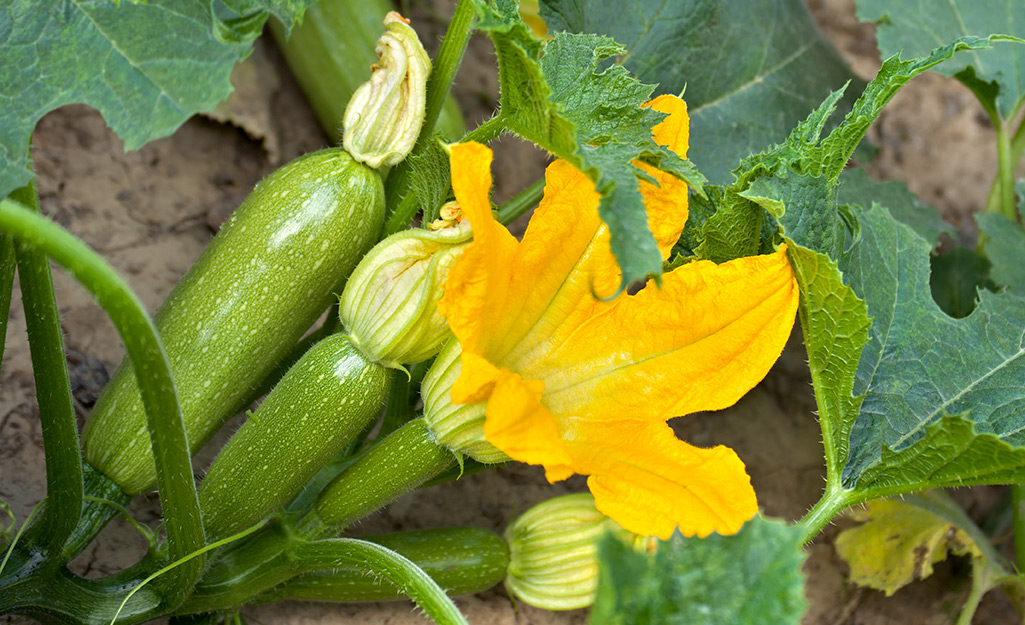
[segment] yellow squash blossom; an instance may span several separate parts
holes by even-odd
[[[599,195],[590,180],[568,162],[556,161],[547,168],[545,194],[520,242],[493,218],[489,198],[492,152],[481,144],[469,143],[451,146],[452,183],[455,195],[474,231],[474,240],[451,270],[439,307],[462,346],[462,371],[451,392],[453,403],[487,402],[484,436],[512,459],[543,466],[551,482],[585,474],[598,509],[633,533],[668,538],[677,526],[684,535],[736,532],[758,510],[755,496],[741,459],[729,447],[699,448],[678,440],[666,421],[674,416],[729,407],[762,379],[781,352],[793,325],[799,291],[784,250],[716,265],[708,261],[691,262],[663,275],[661,287],[651,282],[639,292],[604,302],[595,296],[615,292],[621,275],[610,249],[608,229],[598,216]],[[687,185],[670,175],[638,162],[659,184],[641,183],[649,225],[665,258],[687,219]],[[688,137],[686,105],[678,98],[663,95],[649,105],[670,115],[652,131],[656,141],[685,157]]]

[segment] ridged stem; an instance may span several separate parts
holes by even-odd
[[[178,560],[203,547],[205,540],[186,437],[167,358],[155,327],[142,304],[128,286],[106,262],[81,241],[56,224],[34,213],[19,202],[5,200],[0,203],[0,228],[22,242],[39,250],[67,269],[97,300],[111,318],[125,345],[139,379],[157,470],[157,481],[166,523],[170,560]],[[202,572],[204,559],[199,556],[170,571],[161,584],[165,598],[171,604],[182,601]],[[81,499],[74,509],[76,516],[81,509]]]

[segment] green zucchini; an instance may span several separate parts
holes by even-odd
[[[254,189],[161,307],[155,318],[173,372],[191,452],[197,451],[228,418],[243,408],[251,391],[267,376],[340,292],[349,273],[366,251],[377,241],[383,223],[384,193],[380,174],[354,161],[343,149],[329,149],[303,156],[271,174]],[[130,362],[126,359],[101,395],[83,433],[86,460],[132,495],[147,491],[155,481],[155,468],[140,394]]]
[[[415,563],[452,596],[478,592],[488,589],[505,578],[509,561],[509,551],[506,541],[495,533],[480,528],[460,527],[413,531],[367,537],[363,539],[379,544],[404,556]],[[259,597],[257,601],[263,602],[293,599],[327,601],[371,601],[405,598],[400,590],[388,580],[372,575],[365,569],[353,566],[341,566],[328,571],[309,573],[294,578]]]
[[[214,537],[226,537],[253,525],[292,499],[323,465],[380,413],[386,397],[390,370],[368,360],[345,335],[335,334],[317,343],[291,368],[242,427],[220,451],[200,485],[199,497],[207,532]]]

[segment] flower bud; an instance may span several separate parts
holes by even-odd
[[[506,462],[510,458],[486,440],[484,436],[486,402],[456,405],[451,402],[450,393],[452,386],[461,373],[461,346],[454,337],[443,348],[423,380],[420,393],[424,403],[424,418],[437,443],[451,450],[486,464]]]
[[[343,120],[343,146],[355,159],[375,168],[394,165],[404,159],[414,146],[424,121],[426,102],[426,82],[431,69],[431,62],[415,32],[401,15],[393,11],[388,14],[384,21],[386,29],[375,48],[379,61],[372,66],[371,78],[355,91],[346,109]]]
[[[510,562],[505,584],[510,594],[533,606],[550,610],[566,610],[587,607],[593,603],[598,583],[598,569],[597,542],[607,531],[612,531],[629,540],[634,537],[596,509],[593,497],[587,493],[556,497],[533,507],[513,522],[506,530],[505,537],[510,547]]]
[[[434,231],[414,229],[397,233],[383,240],[368,253],[353,272],[341,296],[339,314],[352,340],[369,359],[387,366],[418,362],[434,356],[451,334],[445,320],[437,313],[436,302],[442,293],[441,288],[452,265],[469,243],[473,234],[468,221],[456,220],[451,226]]]

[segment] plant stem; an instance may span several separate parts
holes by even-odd
[[[1010,175],[1013,187],[1013,173],[1025,150],[1025,119],[1023,119],[1010,139],[1006,157],[1009,174],[1003,169],[1004,162],[1001,155],[1000,131],[998,129],[998,160],[1001,166],[992,184],[985,206],[985,212],[1004,212],[1002,204],[1005,200],[1004,184],[1005,176]],[[1006,124],[994,119],[994,126],[999,129],[1003,128],[1006,135]],[[1013,120],[1018,113],[1018,111],[1007,119]],[[1013,207],[1013,188],[1011,194],[1011,202]],[[1011,218],[1016,217],[1012,213]]]
[[[526,212],[541,200],[543,196],[545,185],[545,179],[540,179],[509,200],[498,209],[498,220],[503,224],[507,225]]]
[[[2,362],[5,346],[6,333],[12,296],[15,270],[15,262],[14,241],[5,233],[0,233],[0,364]]]
[[[81,241],[56,224],[36,214],[18,202],[5,200],[0,203],[0,228],[26,244],[36,247],[68,270],[97,300],[111,318],[121,337],[138,377],[156,464],[158,488],[166,523],[170,560],[179,560],[203,547],[205,540],[186,437],[174,386],[166,356],[155,327],[141,302],[128,286],[106,262]],[[164,580],[165,599],[172,604],[182,601],[203,570],[204,558],[198,557],[172,570]],[[80,503],[75,509],[76,515],[81,508]]]
[[[378,544],[363,540],[347,538],[338,538],[309,542],[296,542],[289,547],[289,556],[295,564],[310,569],[330,569],[343,565],[356,565],[370,573],[383,577],[398,587],[418,604],[431,619],[440,625],[468,625],[466,620],[442,588],[417,565],[402,555]]]
[[[1000,183],[1000,200],[999,209],[1004,215],[1013,220],[1017,218],[1014,196],[1014,177],[1017,161],[1012,152],[1011,137],[1006,124],[1000,124],[996,126],[998,161],[998,176]]]
[[[47,552],[59,551],[77,526],[84,499],[81,454],[62,332],[49,263],[45,255],[24,242],[17,246],[16,253],[38,406],[45,454],[47,497],[39,522],[26,536],[27,542]],[[24,204],[35,216],[40,213],[38,197],[33,181],[11,194],[11,198]]]
[[[473,141],[479,143],[486,144],[500,136],[507,128],[506,120],[503,115],[499,113],[486,121],[476,128],[465,135],[459,142],[464,143]]]
[[[461,61],[471,34],[474,12],[471,0],[459,0],[433,65],[427,84],[427,99],[424,125],[410,156],[422,153],[426,148],[427,143],[434,140],[434,127]],[[409,191],[409,156],[391,171],[385,184],[387,201],[385,236],[403,230],[413,218],[417,206],[416,200]]]
[[[802,538],[802,545],[810,542],[831,522],[834,517],[851,505],[856,502],[851,491],[840,489],[828,489],[821,498],[797,524],[805,529]]]
[[[427,82],[427,98],[424,127],[416,143],[424,143],[433,137],[435,125],[440,114],[455,76],[459,67],[470,37],[474,15],[473,6],[471,0],[459,0],[457,4],[443,40],[432,66],[432,70]]]
[[[1015,553],[1016,566],[1019,572],[1025,571],[1025,485],[1021,484],[1014,484],[1010,486],[1012,499],[1012,511]]]
[[[977,609],[984,595],[991,587],[984,578],[986,577],[985,573],[979,569],[985,566],[984,564],[977,564],[973,558],[973,563],[972,584],[970,592],[956,622],[956,625],[971,625],[972,620]]]

